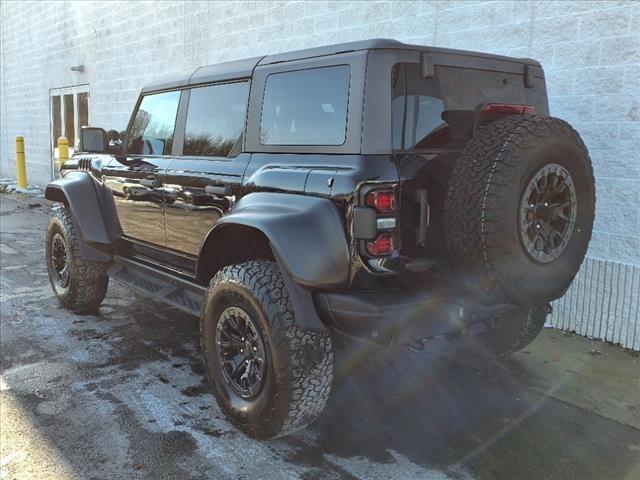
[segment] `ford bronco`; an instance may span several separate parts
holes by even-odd
[[[205,369],[220,407],[241,430],[255,437],[283,436],[309,424],[320,414],[330,393],[333,373],[332,341],[338,334],[363,338],[385,345],[406,345],[416,350],[474,339],[493,355],[504,356],[529,344],[541,330],[553,300],[564,294],[581,265],[590,239],[594,217],[595,191],[591,162],[580,136],[568,123],[549,115],[544,71],[535,60],[404,44],[393,40],[370,40],[272,55],[203,67],[144,86],[125,133],[86,126],[82,131],[78,152],[61,167],[61,177],[47,185],[46,198],[55,201],[46,238],[47,266],[53,290],[62,305],[75,311],[95,311],[105,296],[109,279],[122,282],[200,318],[200,330]]]

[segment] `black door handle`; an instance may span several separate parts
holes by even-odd
[[[206,186],[205,188],[205,192],[209,194],[211,194],[219,196],[229,196],[233,195],[233,192],[231,188],[227,186]]]

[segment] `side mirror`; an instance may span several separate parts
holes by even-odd
[[[96,127],[82,127],[80,135],[80,151],[90,153],[108,153],[109,149],[108,137],[106,132],[104,129]]]

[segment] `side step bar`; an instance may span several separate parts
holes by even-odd
[[[114,256],[115,263],[109,269],[107,273],[114,281],[133,287],[161,301],[169,304],[189,314],[199,316],[206,288],[202,286],[166,272],[159,271],[139,262],[119,256]]]

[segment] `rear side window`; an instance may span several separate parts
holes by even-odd
[[[163,93],[144,96],[135,115],[128,137],[127,146],[127,152],[131,154],[156,155],[171,155],[177,113],[180,96],[180,91],[172,91]]]
[[[248,86],[247,82],[217,85],[192,89],[190,94],[186,125],[183,155],[228,157],[233,151],[239,151],[233,148],[240,142],[244,128]]]
[[[267,77],[262,109],[260,129],[260,142],[264,145],[340,145],[345,142],[346,136],[350,72],[349,65],[335,66],[272,74]]]

